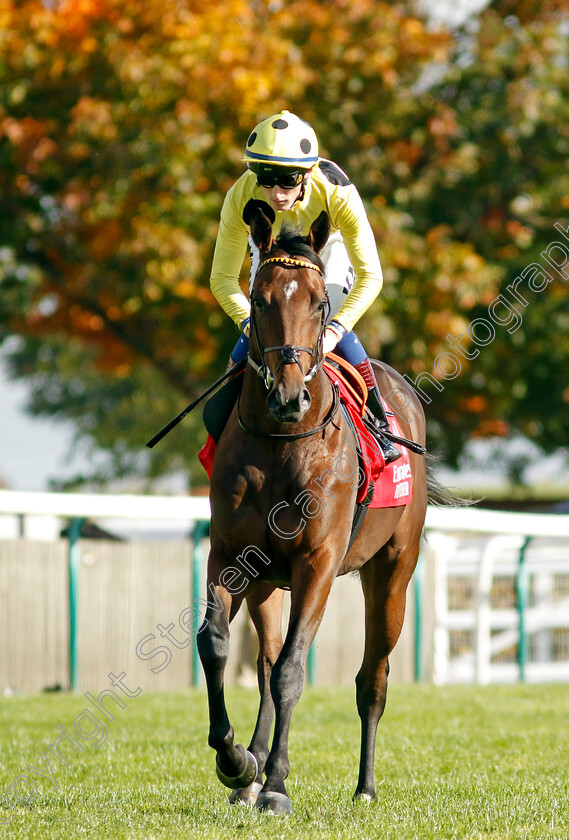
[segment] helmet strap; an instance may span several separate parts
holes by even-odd
[[[308,178],[314,167],[309,168],[305,174],[301,183],[301,191],[295,203],[295,204],[304,200],[306,188],[306,183]]]

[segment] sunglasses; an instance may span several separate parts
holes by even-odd
[[[257,185],[264,188],[271,189],[278,186],[286,190],[290,190],[295,188],[301,184],[306,173],[302,171],[295,171],[297,172],[269,173],[257,174]]]

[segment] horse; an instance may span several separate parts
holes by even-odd
[[[268,216],[257,206],[250,216],[251,235],[261,254],[251,293],[251,328],[249,357],[243,377],[242,393],[217,444],[211,477],[211,539],[207,573],[208,605],[196,641],[206,680],[209,711],[209,746],[215,749],[217,776],[232,791],[230,802],[241,802],[274,814],[290,814],[293,808],[284,783],[289,773],[288,741],[292,712],[302,692],[306,657],[318,628],[335,578],[358,570],[365,599],[365,650],[356,681],[356,706],[362,724],[359,775],[353,798],[375,799],[374,758],[377,727],[385,707],[390,654],[402,630],[407,589],[418,558],[428,498],[425,458],[409,451],[413,480],[412,503],[398,507],[370,509],[352,545],[350,536],[358,482],[347,480],[350,454],[354,465],[354,435],[343,412],[338,410],[338,396],[322,365],[322,340],[329,308],[320,253],[329,235],[330,223],[325,211],[313,223],[307,237],[286,229],[275,240]],[[229,650],[229,625],[245,599],[259,638],[257,667],[260,702],[254,733],[248,748],[236,743],[224,700],[224,672]],[[413,441],[425,444],[425,417],[419,400],[409,392],[402,432]],[[388,365],[372,361],[381,394],[406,386],[402,377]],[[290,615],[284,643],[281,632],[283,588],[290,589]]]

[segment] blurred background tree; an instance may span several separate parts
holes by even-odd
[[[242,147],[251,128],[260,119],[286,106],[314,124],[323,152],[347,170],[366,202],[385,272],[385,290],[357,328],[369,350],[415,378],[449,348],[446,335],[466,334],[472,319],[488,316],[488,304],[558,236],[552,225],[569,217],[568,3],[496,2],[456,32],[434,27],[419,15],[415,4],[344,0],[275,2],[150,0],[142,6],[129,0],[66,0],[52,4],[26,0],[4,4],[0,17],[0,338],[6,348],[12,375],[30,382],[32,414],[73,419],[79,443],[105,458],[75,482],[102,483],[130,475],[152,480],[176,470],[189,473],[194,484],[205,479],[194,456],[204,439],[200,411],[189,417],[154,450],[145,450],[144,441],[221,373],[237,334],[209,292],[209,270],[223,195],[243,170]],[[512,334],[497,326],[494,342],[470,362],[463,359],[461,375],[429,390],[429,443],[454,465],[472,436],[522,433],[550,451],[567,445],[569,324],[567,287],[558,276],[520,312],[524,324]]]

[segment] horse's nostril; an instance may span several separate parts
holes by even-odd
[[[273,388],[268,395],[266,401],[268,408],[272,411],[276,410],[283,405],[283,401],[279,392],[277,388]]]
[[[311,397],[308,389],[302,388],[295,397],[288,397],[277,388],[272,390],[267,397],[266,402],[268,409],[275,418],[281,422],[298,422],[311,405]]]

